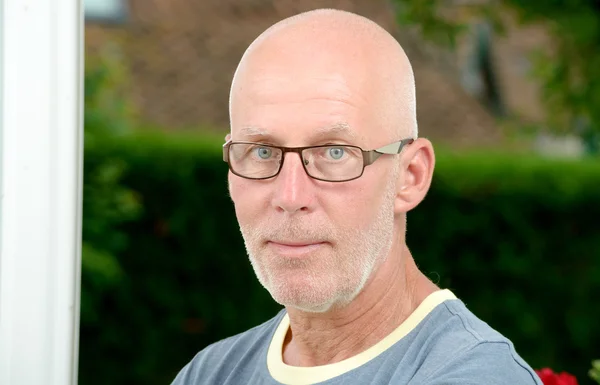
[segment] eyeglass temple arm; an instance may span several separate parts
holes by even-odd
[[[228,163],[229,159],[229,151],[228,149],[229,145],[232,141],[233,140],[229,139],[223,145],[223,161]]]
[[[405,139],[385,146],[378,149],[365,152],[364,161],[365,166],[372,164],[376,160],[382,155],[385,154],[395,155],[400,153],[405,145],[412,143],[415,139],[409,138],[410,139]]]

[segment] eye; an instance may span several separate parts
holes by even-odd
[[[328,149],[328,154],[332,159],[337,160],[341,159],[344,156],[345,152],[344,148],[340,147],[332,147]]]
[[[268,159],[271,157],[272,153],[272,149],[265,147],[259,147],[257,148],[256,149],[257,155],[262,159]]]

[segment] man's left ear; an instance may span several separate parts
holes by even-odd
[[[395,213],[405,213],[416,207],[425,197],[430,187],[435,164],[435,156],[432,144],[429,140],[423,138],[419,138],[409,145],[405,147],[401,155],[401,169],[399,173],[396,188]]]

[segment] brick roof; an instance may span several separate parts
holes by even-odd
[[[191,2],[187,0],[129,0],[129,21],[120,25],[88,24],[86,28],[86,47],[88,55],[93,55],[108,42],[118,47],[130,75],[130,87],[127,91],[139,109],[143,120],[171,129],[195,128],[202,126],[225,132],[228,128],[228,94],[233,72],[246,47],[265,29],[281,19],[306,10],[328,7],[352,11],[367,17],[384,27],[398,39],[408,54],[414,69],[417,87],[417,105],[420,133],[434,141],[450,142],[454,144],[491,143],[501,137],[492,115],[462,88],[455,76],[427,54],[426,46],[413,31],[398,27],[390,4],[383,0],[207,0]]]

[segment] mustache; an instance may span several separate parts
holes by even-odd
[[[324,225],[319,225],[309,221],[301,223],[297,222],[287,222],[279,224],[273,221],[261,226],[256,226],[251,229],[245,230],[251,238],[265,242],[268,241],[283,242],[288,241],[321,242],[331,240],[335,237],[335,233],[331,227]]]

